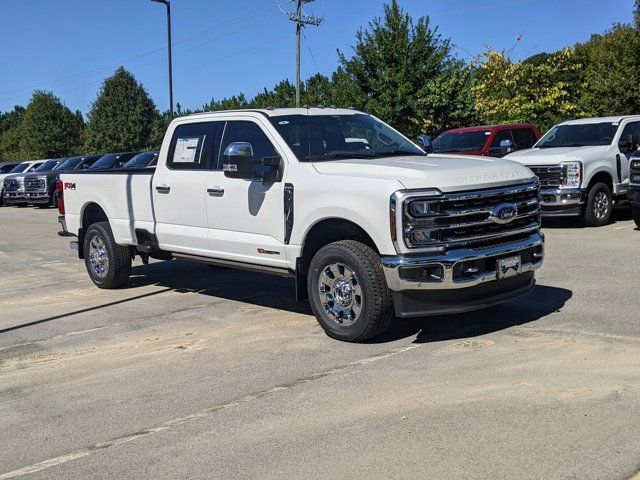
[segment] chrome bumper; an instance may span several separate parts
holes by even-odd
[[[557,207],[562,206],[573,207],[577,205],[580,205],[586,201],[586,190],[569,188],[568,189],[546,188],[542,188],[540,191],[540,205],[543,207]]]
[[[414,256],[382,256],[381,261],[388,286],[392,291],[397,292],[412,290],[435,290],[468,288],[484,283],[498,280],[495,258],[530,251],[531,261],[521,263],[521,273],[537,270],[543,264],[544,250],[544,234],[536,233],[525,239],[505,244],[485,248],[471,249],[455,249],[442,254]],[[442,278],[436,281],[419,281],[411,280],[402,277],[402,269],[422,268],[441,267],[443,272]],[[470,262],[488,259],[491,267],[476,275],[468,275],[463,279],[454,278],[455,267],[463,262]]]

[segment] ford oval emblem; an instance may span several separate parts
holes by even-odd
[[[492,221],[498,224],[507,224],[511,222],[515,219],[518,214],[518,210],[516,205],[509,203],[506,203],[495,206],[491,211],[489,217]]]

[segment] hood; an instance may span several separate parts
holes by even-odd
[[[324,175],[350,176],[364,178],[392,179],[398,181],[407,189],[422,188],[438,188],[444,192],[461,191],[482,188],[489,188],[532,181],[536,178],[531,171],[517,163],[494,158],[438,154],[431,154],[427,156],[392,157],[376,159],[359,159],[318,162],[313,164],[317,171]]]
[[[610,146],[584,146],[582,147],[538,148],[523,150],[512,153],[503,158],[527,165],[542,165],[557,164],[564,161],[576,161],[574,160],[588,161],[592,159],[600,159]]]

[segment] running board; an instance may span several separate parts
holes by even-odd
[[[229,260],[212,258],[208,257],[172,252],[173,258],[197,262],[212,265],[231,268],[256,272],[286,277],[291,277],[295,276],[295,272],[286,268],[282,268],[259,265]]]

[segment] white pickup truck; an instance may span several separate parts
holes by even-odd
[[[640,116],[620,117],[592,118],[567,121],[554,126],[530,149],[509,154],[504,158],[525,164],[539,177],[541,186],[541,205],[543,216],[578,216],[589,226],[603,226],[611,221],[614,202],[627,200],[629,185],[629,158],[640,146]]]
[[[447,155],[427,155],[417,145],[375,117],[353,110],[313,108],[233,111],[199,114],[173,120],[166,133],[155,170],[62,173],[58,187],[63,193],[60,203],[62,235],[79,237],[71,246],[77,248],[95,285],[113,289],[127,283],[133,258],[183,259],[295,277],[298,300],[308,298],[316,318],[330,336],[347,341],[362,341],[383,333],[395,315],[405,317],[464,312],[490,306],[530,292],[534,286],[534,272],[543,262],[544,238],[540,230],[537,177],[526,167],[504,160]]]

